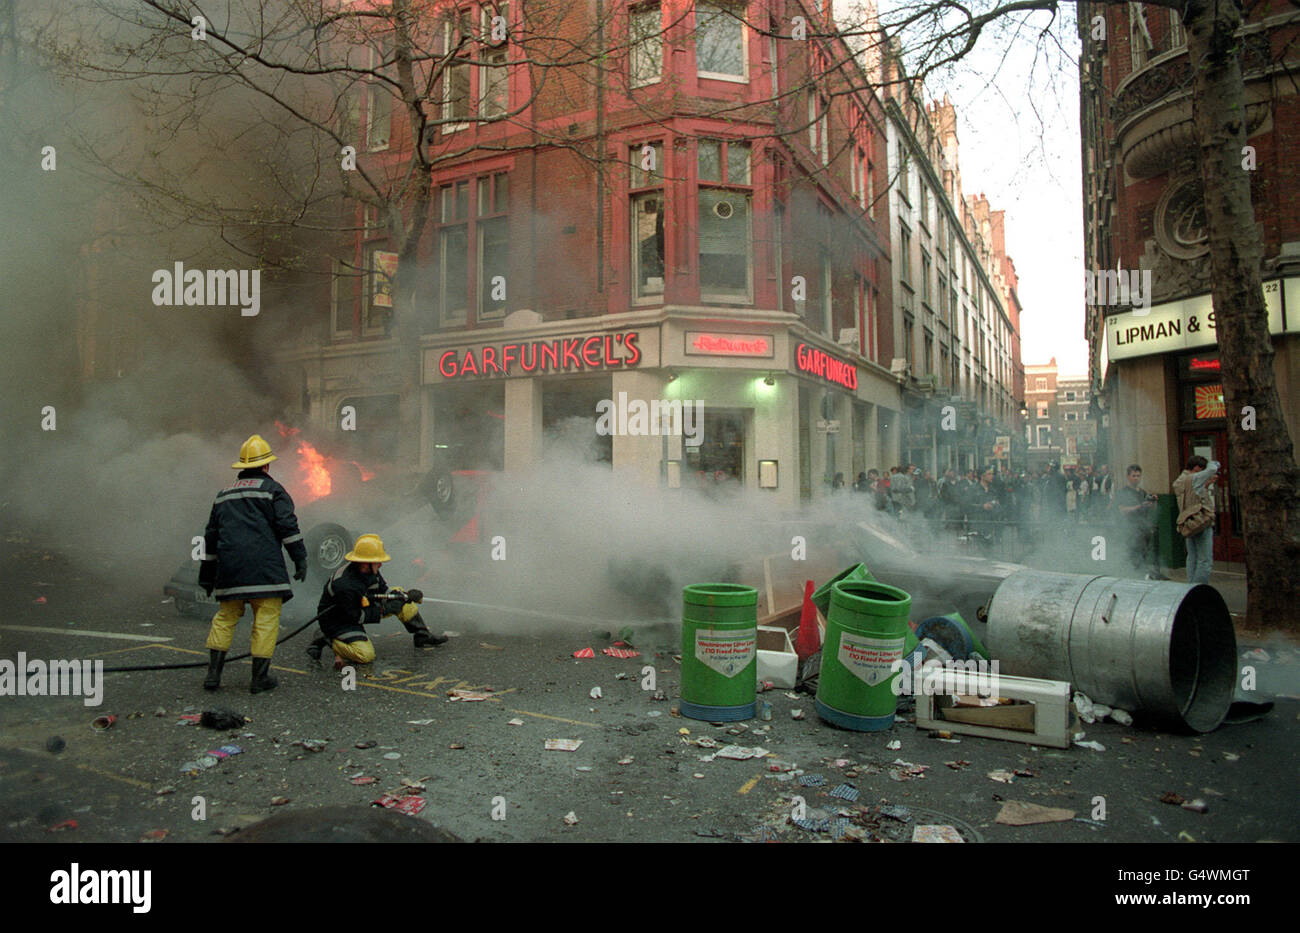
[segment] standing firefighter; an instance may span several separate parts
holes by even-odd
[[[321,634],[307,647],[307,654],[318,662],[325,646],[332,646],[338,668],[346,661],[364,664],[371,663],[375,657],[375,648],[362,627],[367,624],[376,624],[384,617],[395,616],[413,636],[416,649],[444,644],[448,638],[431,634],[419,613],[419,607],[424,595],[418,590],[404,591],[399,588],[390,588],[380,573],[381,564],[390,560],[379,537],[373,534],[363,534],[356,541],[354,549],[344,556],[348,563],[333,574],[325,586],[318,606]]]
[[[261,435],[252,435],[241,447],[239,460],[230,466],[240,471],[236,480],[216,496],[205,534],[205,555],[200,571],[200,584],[221,603],[212,623],[206,645],[211,655],[204,689],[218,689],[225,657],[232,643],[235,626],[243,614],[245,601],[251,604],[254,613],[251,642],[253,672],[250,690],[254,694],[274,689],[278,682],[268,674],[278,634],[281,606],[294,596],[280,549],[285,547],[295,564],[294,578],[302,582],[307,576],[307,554],[289,493],[267,473],[269,464],[277,459]]]

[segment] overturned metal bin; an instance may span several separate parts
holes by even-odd
[[[1020,570],[1006,579],[995,592],[987,613],[987,645],[1005,674],[1068,681],[1096,702],[1128,710],[1140,710],[1172,724],[1198,732],[1210,732],[1223,722],[1232,701],[1238,668],[1235,635],[1229,611],[1221,595],[1211,586]]]

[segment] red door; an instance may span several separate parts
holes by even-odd
[[[1227,433],[1223,430],[1183,431],[1183,452],[1180,468],[1192,456],[1199,454],[1209,460],[1217,460],[1220,464],[1218,479],[1215,485],[1216,520],[1213,548],[1214,561],[1244,562],[1244,541],[1242,532],[1237,485],[1228,454]]]

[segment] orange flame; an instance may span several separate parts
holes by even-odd
[[[297,451],[300,458],[299,467],[305,485],[311,497],[303,500],[309,501],[329,495],[333,484],[326,463],[326,459],[316,448],[305,441],[300,441]]]

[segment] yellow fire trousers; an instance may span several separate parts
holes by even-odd
[[[368,638],[350,642],[344,642],[337,639],[332,639],[331,646],[336,656],[346,661],[350,661],[361,664],[368,664],[373,662],[376,656],[373,644]],[[406,603],[395,615],[403,624],[407,623],[419,613],[419,605],[414,603]]]
[[[221,601],[217,612],[213,618],[206,644],[209,650],[230,651],[236,625],[243,615],[246,602],[251,605],[254,613],[251,640],[251,653],[253,657],[270,659],[273,654],[278,634],[282,602],[282,597],[245,600],[238,599]]]

